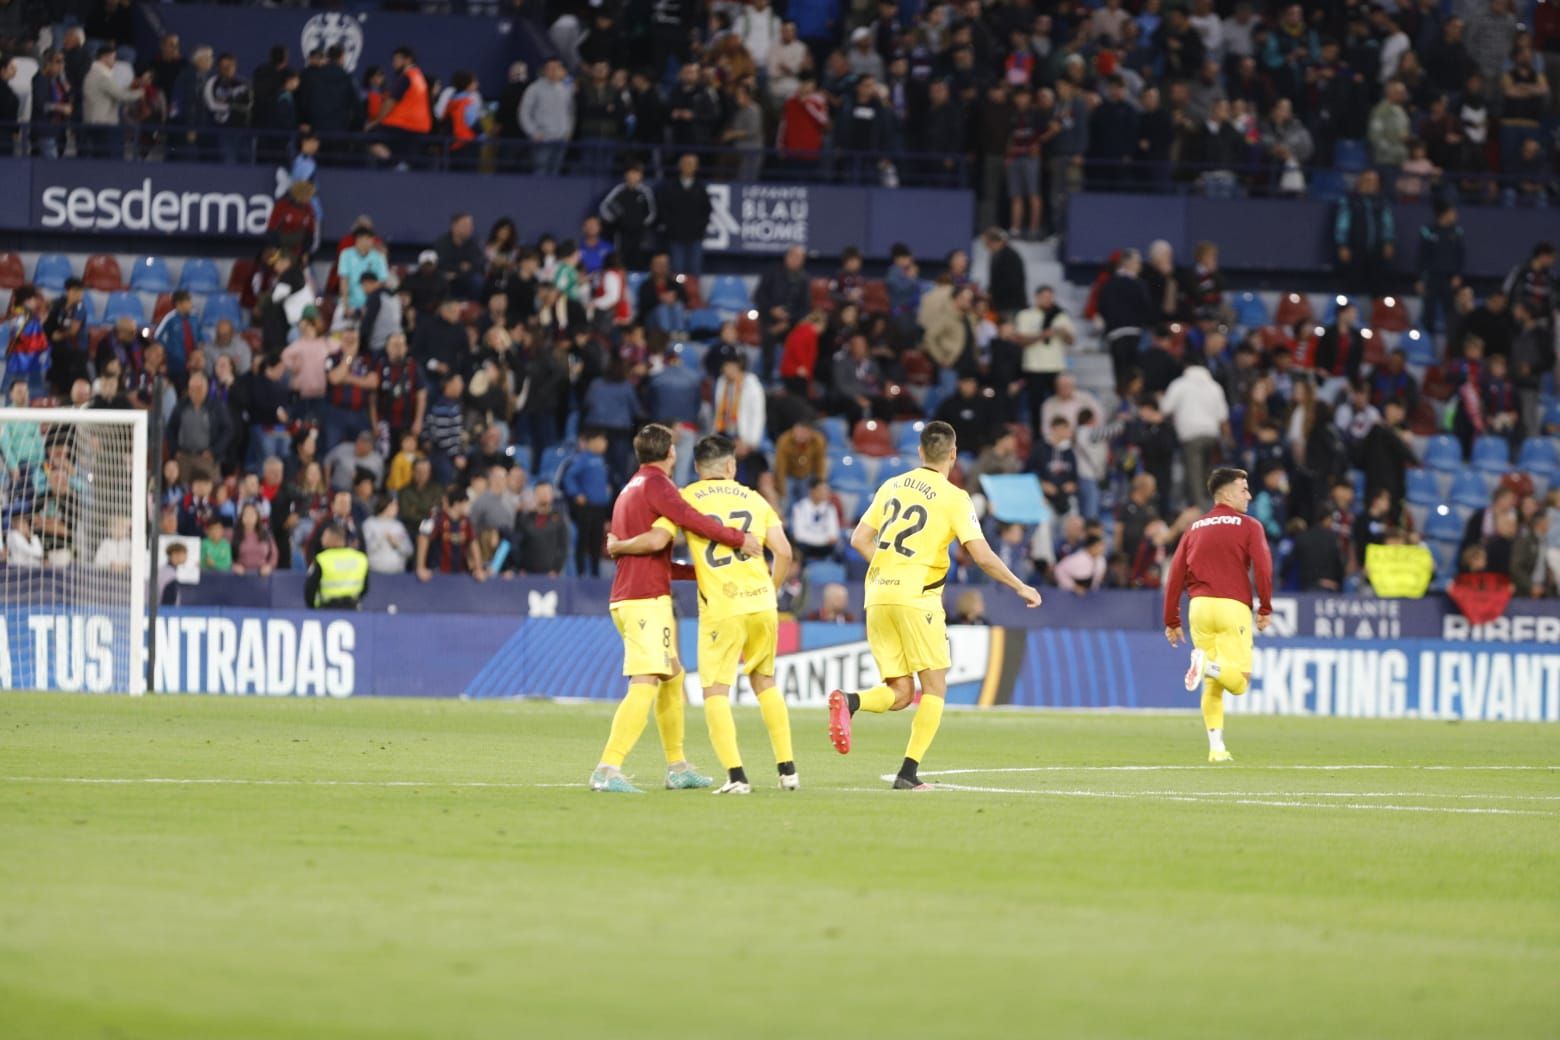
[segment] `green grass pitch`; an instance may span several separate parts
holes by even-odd
[[[641,798],[588,794],[583,785],[606,734],[610,705],[0,695],[0,1038],[468,1037],[869,1038],[974,1037],[1556,1037],[1560,1019],[1560,729],[1540,726],[1232,717],[1233,767],[1209,767],[1196,717],[949,712],[926,770],[959,787],[919,795],[885,790],[908,731],[908,714],[861,719],[851,757],[829,749],[820,711],[793,712],[803,791],[778,792],[756,710],[738,710],[738,729],[757,790],[747,799],[654,789]],[[641,781],[660,779],[653,725],[628,765]],[[689,752],[708,772],[715,766],[698,709],[689,709]]]

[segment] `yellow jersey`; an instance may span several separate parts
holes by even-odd
[[[776,597],[769,569],[763,556],[743,558],[730,548],[685,531],[695,571],[700,599],[700,615],[705,621],[777,609]],[[756,491],[731,480],[699,480],[680,491],[687,504],[722,524],[754,535],[762,543],[770,527],[781,525],[779,517],[766,499]],[[653,525],[674,534],[678,529],[669,519],[662,517]]]
[[[969,496],[932,468],[921,467],[887,481],[879,489],[860,522],[878,531],[876,548],[865,582],[865,605],[916,605],[940,601],[949,565],[949,545],[956,539],[961,543],[985,539]]]

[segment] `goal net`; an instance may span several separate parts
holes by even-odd
[[[144,693],[148,584],[147,418],[146,413],[64,409],[0,409],[0,524],[3,528],[4,563],[0,570],[0,688]]]

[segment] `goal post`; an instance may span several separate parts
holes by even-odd
[[[141,694],[146,692],[149,584],[152,565],[148,523],[148,479],[150,464],[147,413],[138,410],[0,409],[0,525],[4,532],[5,559],[0,575],[0,688]]]

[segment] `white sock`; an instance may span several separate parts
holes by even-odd
[[[1220,674],[1220,666],[1213,660],[1205,657],[1204,672],[1207,677],[1218,678]]]
[[[1222,738],[1222,729],[1216,728],[1211,728],[1207,730],[1209,742],[1210,750],[1215,751],[1224,750],[1224,746]]]

